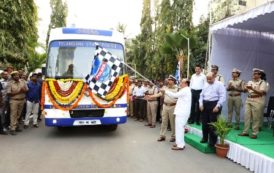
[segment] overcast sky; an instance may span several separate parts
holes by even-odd
[[[133,37],[139,33],[140,33],[140,22],[143,4],[143,0],[67,0],[68,5],[68,9],[67,26],[70,27],[73,23],[77,27],[92,27],[105,29],[116,28],[119,23],[126,25],[126,37]],[[39,42],[45,43],[45,39],[50,19],[50,15],[51,11],[49,4],[49,0],[35,0],[38,7],[38,11],[39,21],[38,25],[39,35]],[[194,24],[197,24],[200,18],[200,16],[206,14],[209,0],[195,0],[193,20]]]

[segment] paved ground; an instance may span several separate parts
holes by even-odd
[[[131,119],[127,123],[122,125],[114,132],[109,132],[101,128],[90,127],[86,128],[67,129],[61,132],[54,128],[49,128],[42,125],[38,129],[30,128],[20,133],[16,136],[0,136],[0,173],[74,173],[79,172],[102,173],[180,173],[195,173],[229,173],[233,172],[242,173],[249,171],[227,159],[222,159],[218,158],[213,154],[204,154],[200,152],[188,145],[184,151],[173,151],[169,148],[173,145],[169,142],[160,143],[156,141],[159,133],[159,123],[157,128],[151,129],[144,126],[144,123],[136,122]]]

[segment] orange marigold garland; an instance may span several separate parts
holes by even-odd
[[[109,108],[113,106],[116,102],[123,94],[126,90],[124,89],[128,88],[127,86],[128,80],[127,76],[123,77],[124,79],[123,84],[120,89],[118,94],[114,97],[112,101],[111,101],[106,104],[102,104],[98,102],[93,93],[90,89],[88,89],[89,93],[90,96],[92,100],[98,107],[103,108]]]
[[[73,82],[70,88],[66,91],[62,90],[58,83],[58,81],[54,80],[56,81],[52,81],[54,86],[56,89],[56,90],[58,93],[59,94],[64,97],[67,97],[68,96],[73,92],[77,85],[79,81],[73,81]]]
[[[52,103],[54,107],[54,108],[59,109],[65,111],[67,111],[73,109],[77,107],[79,102],[82,98],[84,94],[85,90],[86,92],[87,85],[85,84],[82,89],[81,92],[81,93],[78,97],[72,104],[68,105],[60,105],[52,96],[50,92],[49,86],[47,85],[45,85],[46,90],[50,99],[50,100]]]
[[[51,83],[52,84],[53,84],[50,89],[50,82],[50,81],[54,81],[54,79],[48,79],[42,83],[42,88],[41,107],[42,111],[44,109],[45,99],[46,92],[54,108],[66,111],[73,109],[77,107],[84,94],[87,89],[89,94],[89,95],[94,103],[99,107],[102,108],[109,108],[113,106],[116,102],[123,94],[126,90],[128,94],[128,88],[129,90],[128,83],[128,77],[125,75],[118,78],[123,78],[123,85],[119,86],[120,88],[118,94],[114,96],[114,97],[111,101],[106,104],[102,104],[98,102],[93,93],[88,87],[87,84],[83,84],[80,88],[79,83],[83,82],[82,81],[78,80],[76,80],[78,85],[73,86],[74,90],[77,88],[81,91],[81,93],[77,92],[77,96],[72,102],[66,103],[62,102],[68,97],[62,97],[63,94],[68,95],[64,93],[61,94],[56,92],[56,88],[53,88],[53,86],[56,86],[56,83]],[[68,80],[62,80],[65,81],[70,81]],[[52,89],[54,90],[54,92],[51,91]],[[72,80],[74,79],[69,79]],[[128,95],[127,98],[128,100]]]
[[[46,83],[44,80],[42,83],[41,99],[40,102],[41,110],[44,110],[45,98],[45,87]]]
[[[73,90],[69,93],[68,94],[70,95],[64,96],[63,96],[59,93],[61,93],[61,90],[57,90],[57,89],[54,84],[55,83],[53,82],[57,80],[51,80],[52,81],[48,81],[48,85],[50,93],[56,102],[60,104],[61,105],[69,105],[73,103],[78,97],[81,92],[84,85],[84,83],[82,82],[75,82],[75,86],[76,85]],[[71,82],[74,83],[74,81]]]
[[[59,85],[55,79],[46,79],[43,83],[42,87],[42,91],[41,106],[44,107],[45,99],[45,94],[47,94],[54,108],[66,111],[74,108],[77,107],[79,102],[82,98],[86,90],[87,86],[83,81],[79,80],[70,79],[62,80],[58,80],[60,82],[72,82],[72,83],[71,87],[70,85],[67,90],[62,90]]]

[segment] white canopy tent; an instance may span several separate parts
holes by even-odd
[[[253,68],[259,68],[265,71],[270,87],[270,89],[267,96],[274,95],[274,0],[265,4],[238,16],[233,16],[215,24],[210,27],[210,45],[208,65],[209,69],[211,64],[215,64],[219,66],[220,73],[224,76],[227,83],[230,78],[232,69],[236,67],[242,71],[241,78],[246,81],[251,80]],[[234,144],[230,146],[228,158],[248,168],[256,173],[266,172],[267,173],[272,173],[274,169],[274,159],[265,156],[249,150],[238,144]],[[227,115],[227,106],[224,104],[223,114]]]
[[[274,91],[274,1],[272,1],[240,15],[231,17],[217,23],[210,27],[211,48],[209,56],[208,65],[215,64],[219,66],[220,73],[225,77],[226,83],[231,77],[231,70],[236,67],[242,71],[241,78],[246,81],[250,80],[252,76],[252,68],[258,68],[263,69],[266,73],[270,88],[268,95],[273,95]]]

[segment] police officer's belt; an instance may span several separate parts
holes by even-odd
[[[259,98],[263,96],[260,95],[248,95],[248,98]]]
[[[18,101],[25,100],[25,98],[9,98],[12,100],[17,100]]]
[[[168,103],[164,102],[164,105],[169,106],[175,106],[177,104],[175,103]]]
[[[236,97],[236,96],[240,96],[242,94],[239,93],[237,94],[229,94],[229,96]]]

